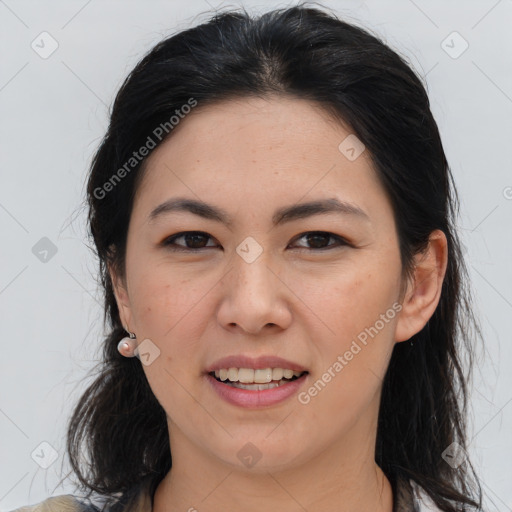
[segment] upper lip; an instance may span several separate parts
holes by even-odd
[[[232,367],[237,368],[264,369],[269,368],[277,368],[290,369],[296,371],[307,371],[305,367],[295,362],[291,361],[275,356],[269,355],[265,355],[253,358],[245,355],[232,355],[218,360],[206,368],[206,374],[216,370],[227,369]]]

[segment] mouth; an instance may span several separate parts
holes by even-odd
[[[306,385],[309,375],[308,371],[273,369],[269,368],[256,370],[247,368],[243,369],[230,368],[212,371],[204,373],[206,380],[218,397],[234,406],[253,409],[265,408],[278,405],[287,401],[297,394],[302,387]]]
[[[309,370],[300,363],[270,354],[256,357],[245,354],[238,354],[225,357],[218,360],[205,368],[204,375],[208,384],[218,397],[232,405],[248,408],[265,408],[283,403],[296,395],[309,382]]]
[[[208,374],[218,382],[231,387],[241,389],[252,391],[261,391],[276,388],[282,386],[299,379],[308,374],[308,371],[296,371],[277,368],[271,369],[271,368],[256,370],[248,369],[229,368],[209,372]]]

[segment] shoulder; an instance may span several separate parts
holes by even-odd
[[[90,504],[83,502],[78,498],[69,494],[67,495],[61,495],[48,498],[45,500],[33,505],[26,505],[11,511],[12,512],[99,512],[98,508]]]
[[[85,498],[69,494],[51,497],[39,503],[18,508],[9,512],[151,512],[152,508],[152,498],[156,484],[159,480],[154,480],[153,475],[149,475],[141,480],[140,482],[123,493],[115,493],[108,495],[101,495],[93,493],[92,497]]]

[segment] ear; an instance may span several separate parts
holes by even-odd
[[[395,331],[395,340],[399,342],[408,340],[424,327],[433,314],[439,302],[448,259],[447,240],[443,231],[435,230],[430,234],[428,247],[424,253],[416,255],[413,278],[409,281]]]
[[[132,319],[131,308],[126,284],[124,279],[117,275],[113,266],[109,262],[108,266],[108,270],[112,283],[114,293],[121,321],[125,330],[133,332],[131,329]]]

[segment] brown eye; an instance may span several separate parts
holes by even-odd
[[[170,246],[172,250],[183,251],[191,250],[190,251],[198,250],[209,247],[205,245],[206,240],[213,238],[206,233],[198,231],[192,231],[190,232],[185,232],[179,233],[168,238],[163,242],[163,246]],[[174,242],[179,239],[183,239],[185,242],[185,246]]]
[[[311,249],[316,250],[324,250],[345,245],[349,245],[344,239],[332,233],[319,231],[312,232],[308,232],[301,235],[296,240],[305,239],[307,243],[312,245]],[[335,240],[336,244],[328,244],[330,239]]]
[[[207,248],[216,247],[215,245],[206,245],[208,239],[214,239],[209,234],[199,231],[189,231],[176,234],[169,237],[162,242],[162,245],[172,251],[185,252],[197,252]],[[299,248],[308,249],[314,251],[323,251],[343,246],[351,246],[348,242],[341,237],[330,232],[316,231],[312,231],[301,234],[295,240],[305,239],[310,247],[299,246]],[[176,240],[183,239],[184,244],[177,244]],[[336,243],[328,244],[331,239]]]

